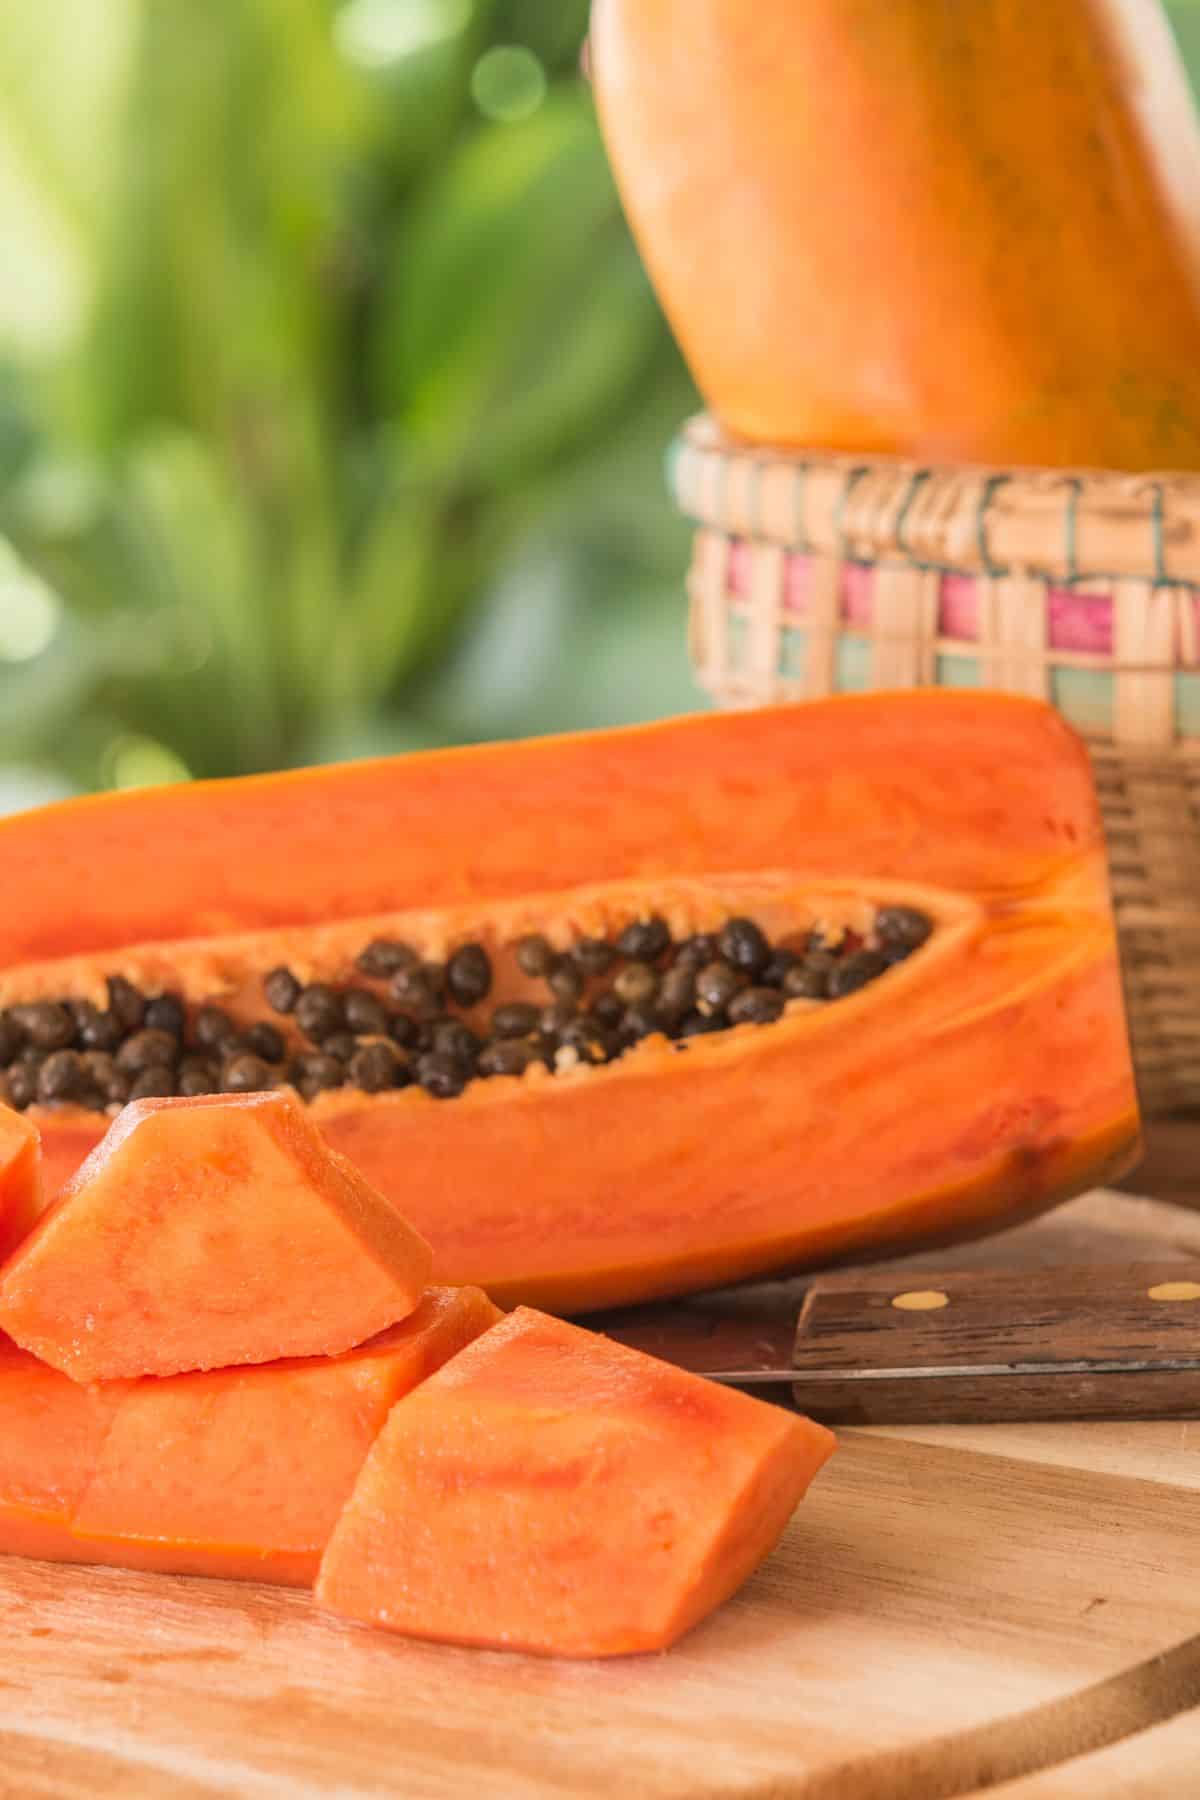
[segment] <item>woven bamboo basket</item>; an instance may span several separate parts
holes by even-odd
[[[692,656],[700,683],[724,706],[742,707],[844,691],[936,685],[1001,689],[1050,700],[1085,737],[1093,758],[1105,823],[1141,1094],[1149,1114],[1200,1113],[1200,476],[930,467],[894,460],[786,453],[725,442],[711,419],[692,421],[673,450],[669,474],[678,506],[697,526],[690,582]]]

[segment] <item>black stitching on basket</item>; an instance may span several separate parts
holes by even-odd
[[[1170,577],[1166,568],[1165,545],[1165,524],[1164,513],[1165,499],[1163,482],[1157,481],[1152,484],[1152,536],[1154,557],[1155,581],[1156,585],[1165,585],[1170,583]]]
[[[848,557],[845,527],[845,515],[848,505],[856,487],[863,478],[871,472],[869,465],[862,465],[851,469],[838,500],[834,515],[834,527],[838,543],[838,553],[843,561],[856,559]]]
[[[1084,483],[1079,477],[1071,477],[1069,483],[1071,491],[1066,514],[1066,555],[1067,571],[1065,579],[1068,587],[1075,587],[1080,579],[1078,559],[1078,511]]]
[[[988,541],[987,526],[987,514],[999,489],[1012,479],[1008,474],[990,476],[981,489],[975,517],[975,532],[977,556],[987,578],[995,580],[1004,577],[1009,572],[1006,566],[993,562]]]
[[[807,521],[807,492],[809,468],[808,463],[797,463],[794,470],[793,505],[793,517],[795,544],[800,553],[810,557],[812,553],[805,526]]]
[[[897,516],[894,533],[897,547],[910,566],[920,571],[925,571],[931,566],[914,554],[906,539],[906,532],[909,515],[917,498],[923,487],[931,478],[932,471],[926,468],[915,471],[910,480],[909,486]]]

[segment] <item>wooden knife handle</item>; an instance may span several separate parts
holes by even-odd
[[[794,1398],[798,1407],[822,1421],[849,1423],[969,1422],[1006,1420],[1200,1417],[1200,1266],[1174,1262],[1037,1268],[1024,1271],[870,1272],[826,1277],[813,1282],[801,1310],[796,1337]]]

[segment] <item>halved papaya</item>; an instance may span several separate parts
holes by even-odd
[[[431,1248],[346,1160],[330,1150],[295,1095],[281,1093],[139,1100],[127,1106],[0,1274],[0,1324],[16,1342],[62,1372],[83,1383],[343,1352],[409,1315],[420,1302],[430,1270]]]
[[[326,1549],[315,1590],[320,1604],[353,1618],[417,1637],[571,1657],[605,1656],[664,1649],[732,1594],[773,1547],[799,1500],[835,1447],[832,1433],[810,1420],[705,1380],[570,1324],[521,1308],[397,1405],[372,1448]]]
[[[0,1258],[7,1254],[26,1234],[38,1216],[40,1196],[41,1154],[39,1134],[33,1122],[7,1106],[0,1105]]]
[[[308,1586],[369,1448],[394,1404],[500,1318],[498,1310],[478,1288],[431,1289],[411,1317],[362,1346],[337,1357],[301,1359],[137,1382],[121,1403],[70,1518],[72,1558],[165,1572]]]
[[[1129,1167],[1139,1130],[1098,812],[1085,747],[1049,707],[1004,695],[927,692],[872,696],[69,803],[0,823],[0,857],[25,873],[0,899],[0,1002],[54,1037],[68,999],[97,1032],[126,1006],[136,1024],[180,1012],[234,1046],[280,1047],[284,1060],[227,1060],[221,1079],[308,1079],[298,1053],[297,991],[304,988],[318,1046],[335,1084],[312,1098],[312,1118],[435,1246],[435,1279],[478,1282],[498,1298],[567,1312],[638,1300],[853,1254],[993,1229]],[[585,1054],[441,1090],[399,1085],[416,1050],[389,1040],[398,972],[366,954],[382,943],[439,970],[467,950],[456,1031],[494,1029],[496,1007],[532,1003],[530,942],[571,961],[653,919],[676,948],[746,920],[787,955],[818,945],[865,945],[878,978],[834,1001],[790,997],[776,1021],[690,1035],[668,1022],[592,1067]],[[33,1106],[52,1179],[65,1179],[104,1130],[104,1118],[69,1100]],[[383,1092],[354,1091],[329,1045],[369,1051],[384,1070]],[[924,921],[911,954],[891,964],[880,949],[879,920],[898,912]],[[355,1038],[341,1009],[348,986],[360,988]]]

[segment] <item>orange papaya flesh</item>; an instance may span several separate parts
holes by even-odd
[[[86,1388],[71,1381],[0,1336],[0,1552],[71,1561],[86,1561],[71,1536],[70,1517],[93,1469],[116,1414],[130,1390],[129,1383],[117,1382]]]
[[[0,1327],[43,1360],[81,1382],[340,1353],[409,1315],[419,1302],[430,1272],[431,1248],[346,1160],[331,1152],[298,1098],[284,1091],[275,1094],[135,1101],[127,1107],[0,1274]]]
[[[478,1288],[430,1289],[412,1315],[361,1347],[330,1358],[293,1359],[254,1367],[184,1374],[136,1383],[123,1402],[71,1518],[71,1546],[77,1558],[163,1572],[265,1581],[281,1585],[312,1585],[323,1549],[374,1438],[396,1402],[501,1317]]]
[[[465,941],[483,941],[498,963],[494,1002],[523,993],[510,948],[523,933],[543,931],[559,949],[656,911],[678,935],[747,912],[777,939],[819,923],[862,930],[881,905],[913,904],[934,922],[929,942],[862,992],[822,1007],[793,1003],[781,1021],[673,1044],[651,1036],[609,1066],[478,1082],[450,1103],[416,1091],[322,1093],[309,1109],[325,1137],[407,1212],[434,1247],[437,1279],[478,1282],[501,1300],[580,1312],[839,1257],[994,1228],[1129,1166],[1139,1135],[1098,813],[1084,746],[1049,708],[1004,696],[923,693],[870,696],[523,745],[506,745],[182,791],[174,827],[162,796],[137,794],[52,808],[25,824],[21,855],[116,860],[136,871],[134,918],[122,925],[101,884],[89,914],[46,919],[0,903],[0,1002],[72,994],[102,999],[108,975],[217,1001],[241,1021],[263,1016],[262,974],[285,961],[302,980],[359,981],[353,957],[376,936],[399,936],[436,961]],[[30,1109],[43,1131],[49,1183],[67,1177],[103,1129],[93,1115],[68,1106]],[[182,863],[153,875],[142,854],[147,835],[177,842]]]
[[[39,1134],[33,1122],[11,1108],[0,1105],[0,1259],[16,1246],[27,1233],[37,1218],[40,1208],[41,1151]]]
[[[773,1547],[797,1504],[835,1446],[832,1434],[812,1421],[691,1375],[575,1326],[520,1308],[396,1406],[370,1452],[325,1552],[315,1590],[319,1604],[346,1616],[420,1638],[570,1657],[608,1656],[664,1649],[732,1594]]]

